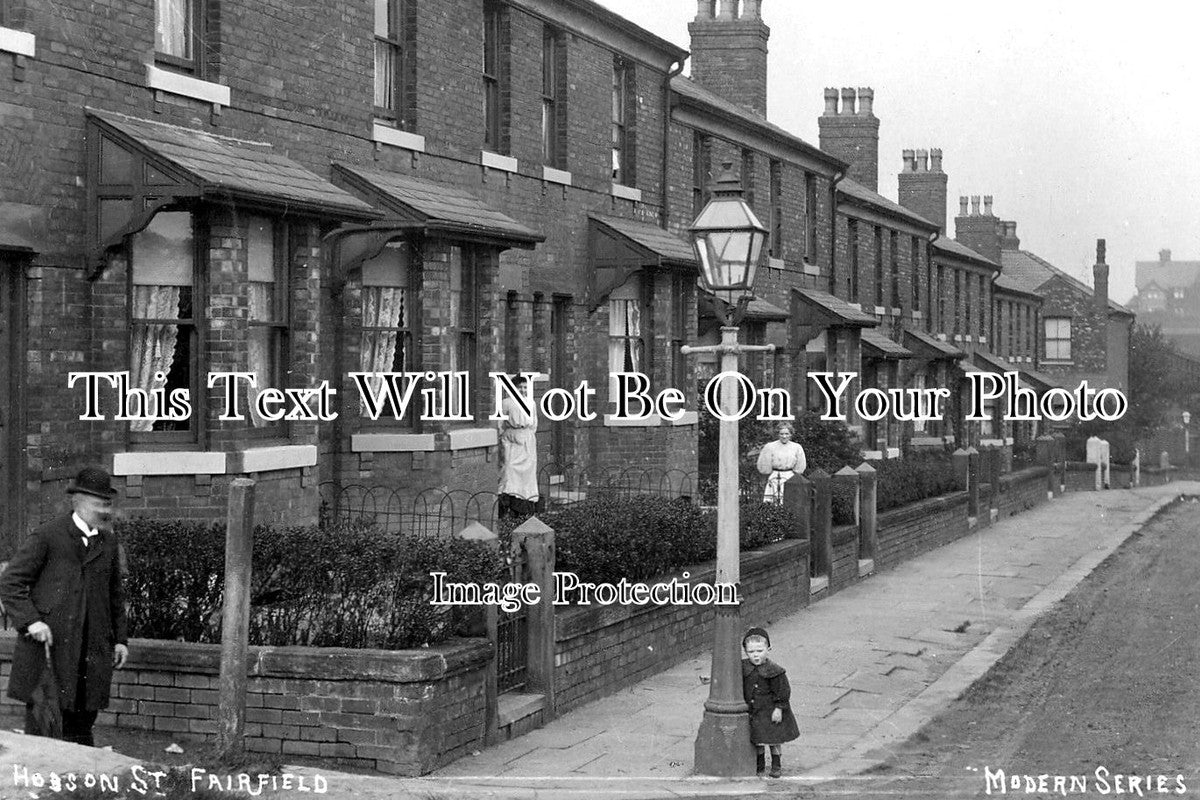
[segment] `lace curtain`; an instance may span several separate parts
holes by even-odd
[[[192,59],[189,44],[189,34],[192,0],[155,0],[156,40],[156,50],[161,53],[184,59]]]
[[[168,323],[149,322],[134,324],[132,329],[131,360],[132,373],[131,382],[133,386],[148,392],[165,384],[155,379],[157,373],[168,374],[176,356],[178,325]],[[135,285],[133,297],[133,319],[167,319],[179,317],[180,287]],[[135,432],[152,431],[153,419],[131,421],[131,430]]]
[[[636,300],[615,299],[610,301],[609,326],[610,330],[609,363],[611,372],[629,372],[640,371],[642,359],[642,348],[640,318],[640,309]]]
[[[406,289],[384,286],[364,286],[363,291],[363,325],[360,368],[364,372],[392,372],[397,360],[397,350],[400,349],[401,365],[404,357],[401,328],[406,327]],[[382,379],[369,378],[368,382],[373,392],[378,390]]]

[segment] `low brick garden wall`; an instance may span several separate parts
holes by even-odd
[[[319,757],[333,763],[405,775],[423,775],[484,745],[486,710],[485,679],[493,648],[486,639],[461,639],[419,650],[389,651],[328,648],[250,647],[245,746],[250,750],[287,756]],[[114,675],[113,698],[98,722],[127,728],[166,731],[181,739],[201,739],[217,732],[220,646],[137,639],[130,642],[130,662]],[[0,710],[3,725],[20,728],[25,706],[4,697]],[[10,630],[0,637],[0,676],[6,686],[15,636]]]
[[[891,567],[960,538],[968,533],[968,496],[966,492],[955,492],[879,513],[875,565],[876,570]]]
[[[1048,482],[1048,467],[1031,467],[1004,475],[1000,478],[1001,490],[997,498],[998,517],[1009,516],[1030,509],[1047,500]]]
[[[557,714],[636,683],[712,646],[715,611],[711,606],[648,606],[564,607],[556,612],[555,690]],[[809,600],[808,545],[807,540],[786,540],[756,551],[743,552],[740,569],[743,601],[740,614],[746,626],[765,624],[806,606]],[[715,569],[712,563],[689,569],[691,582],[715,582]]]

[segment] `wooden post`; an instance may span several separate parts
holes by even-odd
[[[1003,451],[1002,447],[992,446],[983,453],[988,479],[989,489],[988,500],[989,522],[995,520],[998,516],[1000,485]]]
[[[979,513],[980,456],[979,452],[973,446],[966,449],[969,478],[967,482],[968,498],[968,517],[977,521]]]
[[[544,696],[543,719],[548,720],[555,716],[555,701],[554,672],[556,642],[554,604],[555,532],[535,515],[513,530],[513,541],[524,548],[529,582],[539,585],[541,602],[527,607],[528,632],[527,690]]]
[[[810,474],[814,489],[814,517],[812,523],[812,539],[813,569],[817,576],[830,576],[832,560],[831,518],[832,504],[832,492],[831,477],[825,471],[817,469]]]
[[[218,751],[223,757],[243,752],[246,709],[248,632],[250,605],[251,567],[255,482],[246,478],[234,478],[230,484],[226,524],[225,573],[219,689]]]
[[[1059,479],[1057,493],[1060,495],[1065,493],[1066,485],[1066,472],[1067,468],[1066,451],[1066,438],[1064,434],[1059,433],[1054,435],[1055,443],[1055,448]]]
[[[1053,436],[1043,435],[1036,438],[1037,463],[1047,469],[1047,479],[1046,483],[1047,499],[1053,499],[1055,495],[1055,484],[1054,441]]]
[[[498,667],[495,651],[486,666],[484,687],[485,703],[484,735],[486,744],[491,745],[499,742],[498,687]],[[495,647],[498,640],[499,608],[495,605],[488,604],[479,609],[463,608],[467,612],[465,630],[455,630],[458,635],[478,636],[482,634]],[[499,537],[490,529],[478,521],[474,521],[457,534],[457,538],[469,541],[478,541],[498,553],[500,548]],[[481,631],[476,630],[476,622],[480,623]]]
[[[859,476],[859,515],[860,519],[859,556],[860,562],[869,561],[869,571],[873,571],[877,547],[877,471],[864,461],[856,470]]]
[[[958,477],[960,489],[965,491],[969,489],[970,482],[969,455],[966,449],[958,448],[952,455],[952,461],[957,478]]]

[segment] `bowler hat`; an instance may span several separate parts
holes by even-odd
[[[98,467],[86,467],[81,470],[69,484],[66,490],[68,494],[80,493],[90,495],[104,499],[110,499],[119,493],[111,485],[111,477],[107,471]]]
[[[763,627],[750,627],[743,636],[742,643],[744,649],[747,640],[752,637],[760,637],[764,639],[767,647],[771,647],[769,635]]]

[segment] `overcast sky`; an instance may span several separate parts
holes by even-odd
[[[1156,259],[1160,248],[1170,248],[1175,260],[1200,259],[1200,49],[1196,33],[1200,16],[1189,3],[1144,0],[1136,5],[1014,0],[1005,3],[860,1],[853,4],[763,0],[763,17],[771,28],[768,107],[770,119],[815,145],[824,87],[873,86],[880,125],[880,193],[894,200],[902,150],[941,147],[949,183],[950,236],[960,195],[993,195],[996,215],[1016,222],[1021,246],[1090,283],[1096,238],[1106,238],[1112,297],[1123,302],[1133,295],[1134,261]],[[696,15],[696,0],[598,0],[605,6],[675,44],[688,47],[687,23]]]

